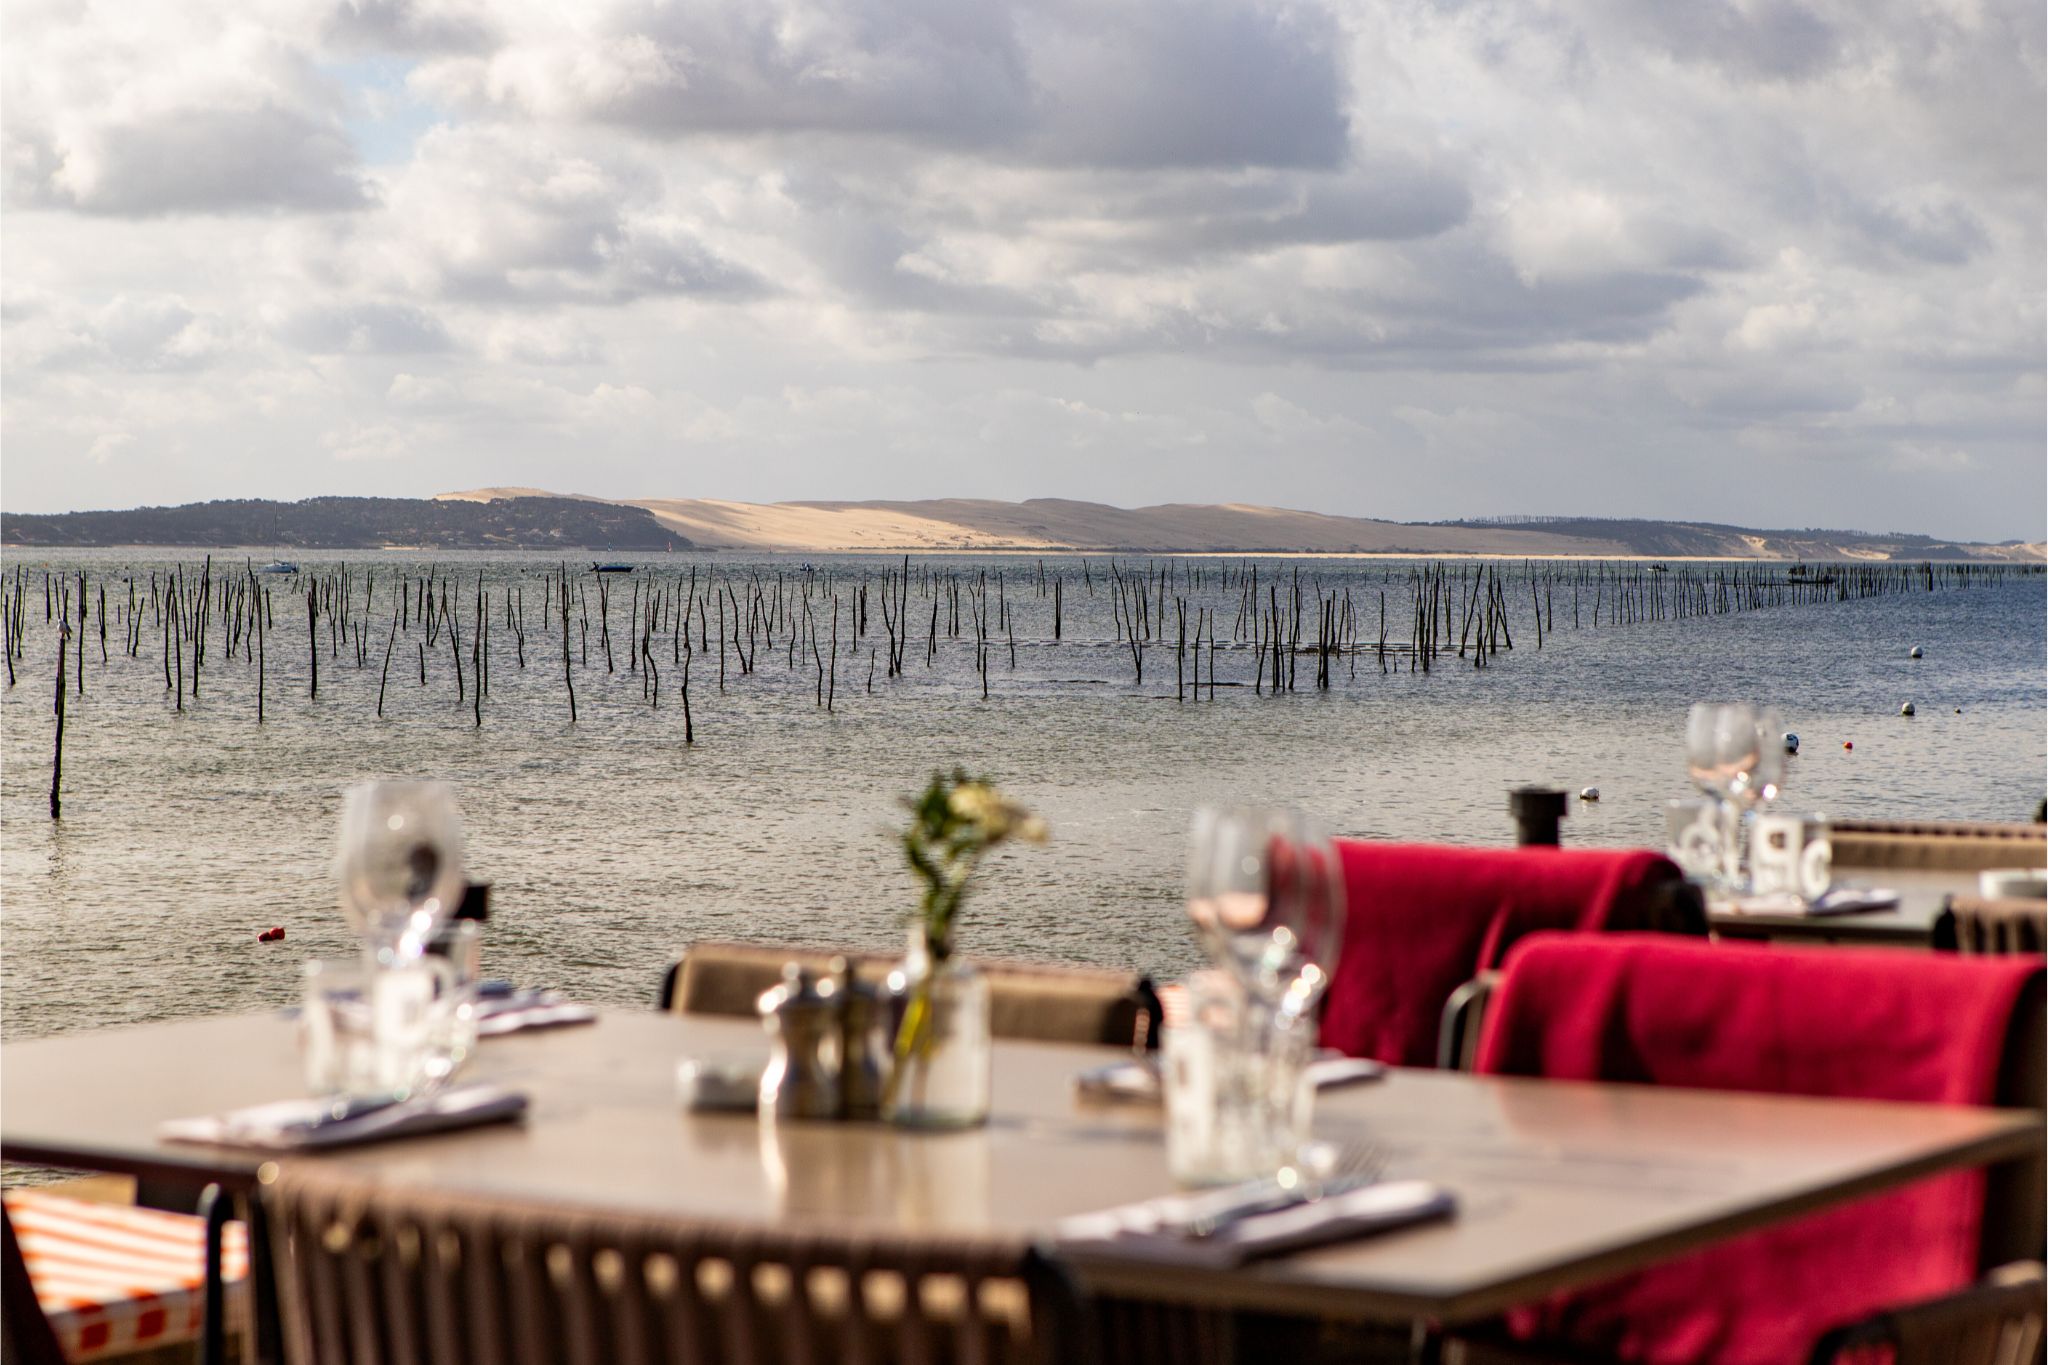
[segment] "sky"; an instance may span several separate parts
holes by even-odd
[[[1328,5],[1298,0],[0,0],[0,501],[15,512],[521,485],[604,496],[793,499],[1070,497],[1115,503],[1242,502],[1409,520],[1516,514],[1639,516],[2037,540],[2048,537],[2044,402],[2044,11],[2040,0],[1386,0]]]

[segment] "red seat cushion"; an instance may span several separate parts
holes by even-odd
[[[1514,950],[1488,1014],[1478,1062],[1481,1072],[1816,1096],[1978,1105],[1994,1103],[2009,1032],[2026,991],[2040,989],[2041,958],[1965,959],[1905,952],[1701,943],[1664,935],[1540,935]],[[1801,1365],[1824,1330],[1889,1305],[1948,1292],[1976,1278],[1984,1219],[1984,1174],[1971,1172],[1934,1178],[1512,1312],[1508,1329],[1520,1340],[1600,1351],[1627,1361],[1720,1365]]]
[[[68,1360],[76,1362],[197,1339],[204,1297],[204,1224],[198,1217],[129,1206],[102,1204],[31,1190],[15,1190],[4,1195],[7,1216],[14,1229],[39,1304]],[[230,1222],[223,1233],[223,1275],[234,1287],[247,1281],[246,1229]]]
[[[1648,892],[1683,875],[1666,857],[1650,851],[1567,850],[1551,847],[1504,850],[1337,840],[1347,893],[1344,941],[1325,1004],[1320,1041],[1345,1053],[1402,1065],[1432,1066],[1445,1002],[1458,987],[1498,961],[1510,944],[1534,930],[1600,930],[1644,927]]]

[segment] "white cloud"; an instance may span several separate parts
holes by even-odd
[[[79,452],[149,470],[137,496],[416,491],[488,482],[769,498],[975,492],[1345,503],[1382,515],[1457,515],[1475,486],[1500,510],[1575,493],[1610,511],[1743,519],[1739,498],[1694,476],[1717,460],[1778,459],[1831,472],[1808,522],[1852,520],[1994,537],[2043,534],[2043,16],[2036,5],[1845,0],[1725,0],[1652,8],[1615,0],[1464,0],[1432,5],[1341,6],[1310,0],[1010,0],[966,7],[863,0],[595,0],[569,8],[536,0],[172,0],[114,9],[7,0],[4,87],[8,496],[48,507],[104,500]],[[1456,481],[1402,463],[1418,455],[1456,467]]]
[[[321,443],[335,460],[348,462],[396,460],[410,453],[412,446],[405,434],[394,426],[382,424],[369,425],[351,424],[344,428],[326,433]]]

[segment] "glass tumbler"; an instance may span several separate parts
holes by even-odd
[[[1297,1163],[1309,1136],[1314,1092],[1305,1068],[1313,1045],[1312,1026],[1304,1019],[1267,1007],[1242,992],[1195,987],[1203,992],[1192,1000],[1188,1018],[1162,1031],[1161,1042],[1169,1172],[1186,1185],[1213,1185],[1269,1177]]]

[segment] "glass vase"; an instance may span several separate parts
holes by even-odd
[[[913,930],[905,960],[889,979],[898,1008],[890,1074],[882,1106],[885,1120],[906,1127],[948,1129],[978,1126],[987,1120],[990,1108],[992,1057],[989,984],[980,972],[953,955],[936,953],[920,927]]]

